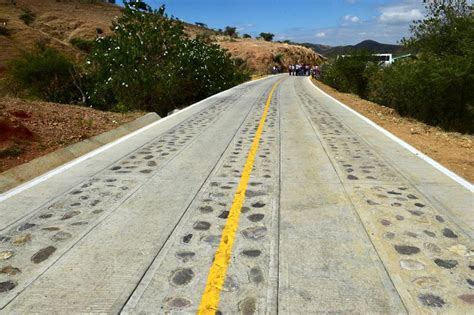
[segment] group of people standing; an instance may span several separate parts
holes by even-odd
[[[282,72],[282,67],[280,66],[273,66],[272,69],[272,74],[278,74]]]
[[[311,66],[308,64],[291,64],[288,66],[289,74],[289,75],[298,76],[310,76],[310,75],[314,78],[319,78],[320,73],[320,69],[319,66]]]
[[[288,71],[290,76],[310,76],[310,75],[314,78],[319,79],[321,71],[320,67],[316,65],[317,66],[312,66],[308,64],[292,64],[288,65]],[[273,66],[272,69],[272,74],[278,74],[283,72],[281,66]]]

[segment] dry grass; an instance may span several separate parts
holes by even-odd
[[[290,45],[285,43],[269,42],[263,40],[247,39],[241,39],[229,40],[223,37],[217,39],[220,46],[226,49],[236,58],[240,58],[246,61],[248,67],[255,73],[261,74],[264,73],[268,73],[272,66],[275,65],[274,57],[281,53],[282,57],[282,64],[287,65],[291,63],[298,63],[300,62],[314,65],[318,65],[324,62],[324,58],[310,49],[305,47],[294,45]]]
[[[0,75],[4,72],[9,61],[20,54],[24,50],[32,49],[38,42],[42,42],[74,58],[80,57],[81,53],[69,43],[70,38],[79,37],[85,39],[94,39],[97,33],[96,28],[100,29],[106,34],[111,32],[110,27],[112,19],[120,15],[121,11],[120,7],[103,3],[93,4],[81,1],[33,0],[16,0],[17,5],[0,5],[0,19],[8,19],[7,29],[11,32],[9,36],[0,36]],[[30,25],[26,25],[19,17],[25,10],[29,10],[37,16]]]

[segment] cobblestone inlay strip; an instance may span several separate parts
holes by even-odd
[[[263,95],[255,104],[216,168],[205,183],[180,223],[169,242],[159,254],[148,276],[149,282],[141,284],[122,313],[151,312],[159,308],[165,312],[195,312],[199,306],[200,294],[205,286],[209,269],[220,241],[225,222],[229,215],[229,209],[247,158],[246,154],[249,150],[256,133],[257,127],[261,117],[267,95]],[[276,147],[277,109],[275,105],[278,101],[275,96],[271,104],[246,195],[245,203],[242,209],[242,222],[228,275],[222,288],[221,312],[236,312],[243,307],[251,307],[265,308],[265,292],[251,291],[255,286],[261,288],[266,286],[268,269],[263,263],[269,259],[270,247],[270,239],[267,234],[270,226],[273,203],[275,164],[278,159]],[[234,300],[232,295],[242,291],[255,293],[248,301]],[[251,266],[247,264],[233,267],[241,259],[253,259]],[[245,245],[239,245],[239,239],[246,238]],[[181,281],[183,275],[188,275],[189,281]],[[249,280],[250,273],[253,280]]]
[[[229,97],[218,100],[208,107],[162,135],[149,142],[142,147],[126,157],[122,158],[91,178],[79,184],[69,191],[33,211],[32,214],[6,229],[0,234],[0,308],[6,305],[26,287],[53,264],[70,248],[111,213],[180,151],[190,144],[193,140],[216,120],[246,92],[249,88],[242,88],[235,94]]]
[[[474,255],[474,244],[472,239],[468,237],[407,180],[386,160],[348,126],[333,116],[327,105],[320,103],[305,92],[302,85],[294,85],[304,109],[316,130],[338,173],[348,194],[402,299],[410,312],[429,312],[438,311],[457,313],[471,313],[474,302],[473,285]]]
[[[247,190],[248,186],[261,140],[262,135],[273,95],[281,80],[279,80],[273,86],[270,92],[260,119],[249,151],[245,163],[229,212],[230,212],[223,229],[219,246],[215,254],[213,263],[209,271],[207,283],[202,296],[198,314],[211,314],[215,312],[219,306],[221,291],[227,276],[227,272],[232,253],[237,231],[239,227],[241,212],[247,193],[253,191]],[[258,283],[263,282],[263,272],[258,268],[253,268],[249,275],[250,280]],[[266,228],[258,227],[256,229],[264,230]],[[262,193],[256,193],[257,196]]]

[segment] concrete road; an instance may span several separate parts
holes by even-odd
[[[282,75],[244,84],[210,98],[5,194],[0,196],[0,308],[2,313],[192,313],[243,314],[384,313],[474,313],[474,218],[472,186],[367,121],[312,86],[307,78]]]

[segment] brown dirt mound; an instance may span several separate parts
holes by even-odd
[[[228,40],[224,37],[219,40],[219,36],[217,39],[220,46],[228,50],[234,58],[239,58],[245,61],[250,70],[257,74],[269,73],[273,65],[279,65],[275,60],[276,56],[281,56],[281,64],[284,66],[295,63],[302,63],[314,65],[319,65],[325,62],[325,58],[308,48],[301,46],[275,42],[268,42],[263,40],[243,39]]]
[[[60,148],[118,127],[118,126],[141,116],[145,113],[135,113],[123,114],[100,111],[85,107],[44,102],[22,100],[15,98],[0,97],[0,172],[56,150]]]
[[[34,138],[34,134],[28,128],[24,126],[20,123],[15,123],[5,120],[0,120],[0,145],[1,147],[1,142],[18,139],[19,140],[31,140]]]

